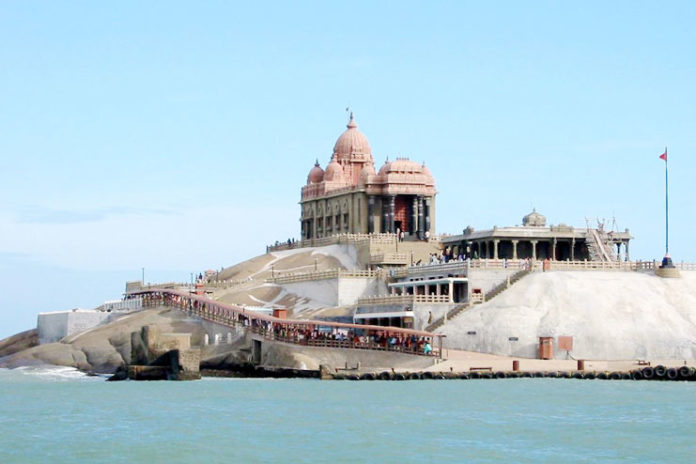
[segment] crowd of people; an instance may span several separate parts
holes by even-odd
[[[273,338],[277,340],[309,345],[320,345],[372,349],[382,349],[392,351],[400,351],[427,354],[432,354],[433,350],[430,337],[419,337],[415,335],[397,334],[387,331],[359,329],[345,329],[319,330],[316,326],[281,324],[273,324]]]
[[[322,326],[318,323],[285,323],[257,317],[250,313],[242,313],[219,305],[166,292],[144,294],[143,306],[170,305],[206,316],[212,320],[227,324],[238,324],[260,334],[275,340],[305,345],[396,351],[428,355],[434,355],[431,337],[394,331],[362,328]]]

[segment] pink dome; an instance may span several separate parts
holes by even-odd
[[[324,180],[329,181],[339,181],[343,180],[343,176],[344,172],[343,167],[337,162],[335,158],[329,163],[324,174]]]
[[[412,178],[414,181],[428,185],[434,185],[434,178],[428,169],[423,165],[405,158],[399,158],[394,161],[386,161],[379,171],[379,175],[383,182],[387,182],[390,176],[395,175],[406,175]]]
[[[324,170],[320,166],[317,160],[313,168],[310,170],[307,181],[307,184],[313,184],[322,182],[324,177]]]
[[[371,156],[371,149],[368,141],[364,134],[359,131],[353,117],[353,114],[351,113],[349,122],[347,126],[347,130],[337,139],[333,150],[335,155],[367,154]]]

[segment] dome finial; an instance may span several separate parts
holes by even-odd
[[[354,115],[352,111],[350,111],[350,115],[349,122],[346,127],[350,129],[353,128],[357,128],[357,124],[356,124],[354,119]]]

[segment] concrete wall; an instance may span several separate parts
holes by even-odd
[[[470,291],[480,287],[485,294],[501,283],[505,282],[508,277],[517,272],[517,269],[498,269],[494,270],[480,269],[470,269],[468,275]]]
[[[395,367],[417,370],[421,370],[435,364],[437,360],[430,357],[408,355],[401,353],[351,349],[343,349],[300,346],[262,340],[256,336],[261,343],[261,364],[267,367],[276,366],[303,369],[318,369],[320,364],[324,364],[334,368],[344,368],[347,362],[349,367],[354,368],[360,363],[361,369],[371,371],[378,369],[386,370]]]
[[[218,345],[231,343],[235,343],[245,336],[245,329],[240,326],[230,327],[203,320],[202,319],[201,324],[208,336],[208,345]],[[205,345],[204,341],[202,344]]]
[[[338,279],[324,279],[326,280],[309,281],[284,284],[282,286],[287,292],[302,297],[308,298],[328,307],[333,307],[338,305]]]
[[[373,278],[338,278],[338,289],[337,306],[347,306],[356,304],[358,299],[369,296],[384,295],[388,293],[387,285],[384,281]]]
[[[43,344],[46,343],[56,342],[67,336],[72,335],[97,326],[104,322],[109,320],[111,313],[88,310],[74,309],[76,310],[40,313],[38,317],[37,324],[39,335],[39,343]]]
[[[432,321],[435,321],[444,316],[444,315],[457,304],[414,304],[414,329],[419,330],[424,330],[428,324],[430,314],[432,311]]]

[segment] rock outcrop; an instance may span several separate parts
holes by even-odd
[[[144,341],[130,335],[134,332],[140,334],[143,326],[155,326],[162,332],[191,333],[191,345],[201,346],[203,338],[204,331],[199,321],[188,318],[185,314],[177,310],[166,308],[158,308],[125,315],[108,324],[65,338],[59,342],[35,346],[14,352],[0,359],[0,367],[12,368],[21,366],[46,364],[72,367],[89,372],[113,374],[118,368],[129,364],[133,347],[145,345]],[[13,344],[8,341],[14,338],[27,339],[19,334],[0,343],[7,345],[19,347],[19,341]]]

